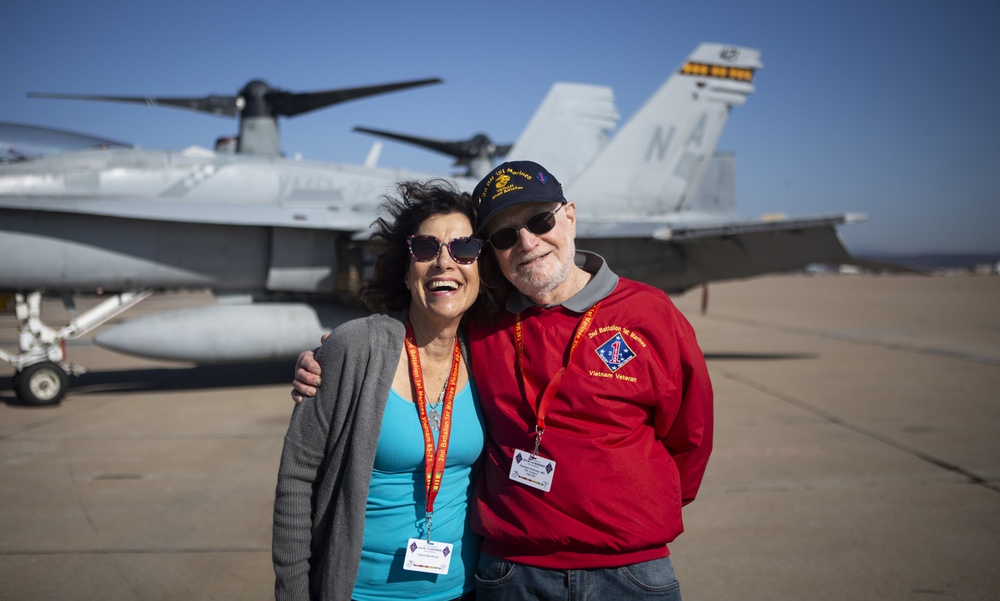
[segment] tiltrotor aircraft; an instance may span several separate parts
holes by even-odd
[[[83,335],[159,290],[211,288],[218,304],[154,313],[105,328],[94,339],[102,347],[147,357],[200,362],[241,362],[291,357],[316,344],[322,332],[363,313],[356,302],[358,286],[370,264],[363,247],[380,198],[399,179],[428,177],[422,174],[376,167],[291,160],[280,156],[275,118],[322,106],[334,93],[319,93],[300,98],[253,81],[240,96],[159,100],[155,102],[242,115],[236,152],[197,150],[174,152],[114,147],[74,152],[0,165],[0,293],[13,293],[20,326],[19,353],[0,350],[0,358],[15,366],[14,385],[19,398],[27,404],[57,403],[65,393],[69,374],[81,370],[67,361],[64,341]],[[430,141],[427,146],[451,154],[471,172],[454,178],[460,188],[471,190],[490,161],[505,150],[509,160],[528,159],[542,163],[563,182],[566,196],[578,206],[578,246],[602,254],[618,273],[676,293],[707,282],[799,268],[811,263],[853,263],[834,228],[865,218],[849,214],[782,220],[748,220],[735,215],[732,155],[715,155],[716,144],[733,107],[742,105],[754,90],[753,77],[762,66],[757,49],[702,43],[613,137],[607,136],[620,119],[609,87],[556,82],[512,147],[503,149],[483,138],[463,144]],[[94,294],[99,289],[109,298],[58,329],[44,324],[39,313],[42,295]],[[412,136],[374,132],[404,140]]]

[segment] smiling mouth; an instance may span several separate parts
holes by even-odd
[[[520,261],[519,266],[522,267],[529,266],[544,258],[549,255],[549,251],[544,253],[537,256],[524,259]]]
[[[458,283],[453,281],[433,281],[427,287],[427,289],[432,292],[436,292],[440,293],[457,291],[460,287]]]

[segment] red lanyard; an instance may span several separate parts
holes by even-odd
[[[457,337],[454,346],[452,367],[447,384],[443,404],[437,449],[435,453],[435,444],[427,412],[425,391],[418,351],[414,339],[411,325],[408,322],[405,341],[413,385],[416,393],[415,403],[417,407],[424,438],[425,454],[425,471],[427,539],[429,543],[434,501],[439,491],[444,472],[450,435],[453,404],[456,393],[460,368],[461,352]]]
[[[549,381],[542,393],[537,409],[532,402],[528,401],[536,416],[536,427],[535,446],[533,455],[537,455],[540,443],[545,427],[545,418],[549,406],[558,392],[571,359],[585,332],[589,329],[600,303],[598,302],[583,315],[575,331],[570,348],[563,365]],[[523,369],[523,334],[520,315],[515,313],[515,322],[514,337],[518,372],[525,395],[530,397]]]

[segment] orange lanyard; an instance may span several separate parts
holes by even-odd
[[[550,404],[558,392],[571,359],[585,332],[589,329],[600,303],[599,301],[583,315],[575,331],[568,354],[563,365],[549,381],[542,393],[542,396],[536,408],[532,402],[526,400],[533,410],[536,416],[535,445],[533,455],[537,455],[542,436],[545,429],[545,417]],[[515,321],[514,336],[518,373],[525,396],[529,396],[527,384],[523,369],[523,332],[519,313],[515,315]]]
[[[424,439],[425,458],[426,509],[427,539],[429,543],[434,501],[439,491],[445,467],[451,428],[453,404],[456,393],[460,369],[461,353],[457,337],[454,346],[452,367],[447,384],[443,404],[438,442],[436,451],[426,407],[426,397],[418,350],[415,343],[411,325],[408,322],[405,340],[412,380],[416,395],[415,399]]]

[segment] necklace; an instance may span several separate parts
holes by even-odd
[[[436,433],[438,433],[440,429],[441,419],[441,415],[438,408],[443,401],[446,391],[448,383],[447,378],[436,402],[432,404],[428,403],[427,406],[429,419],[432,430]]]

